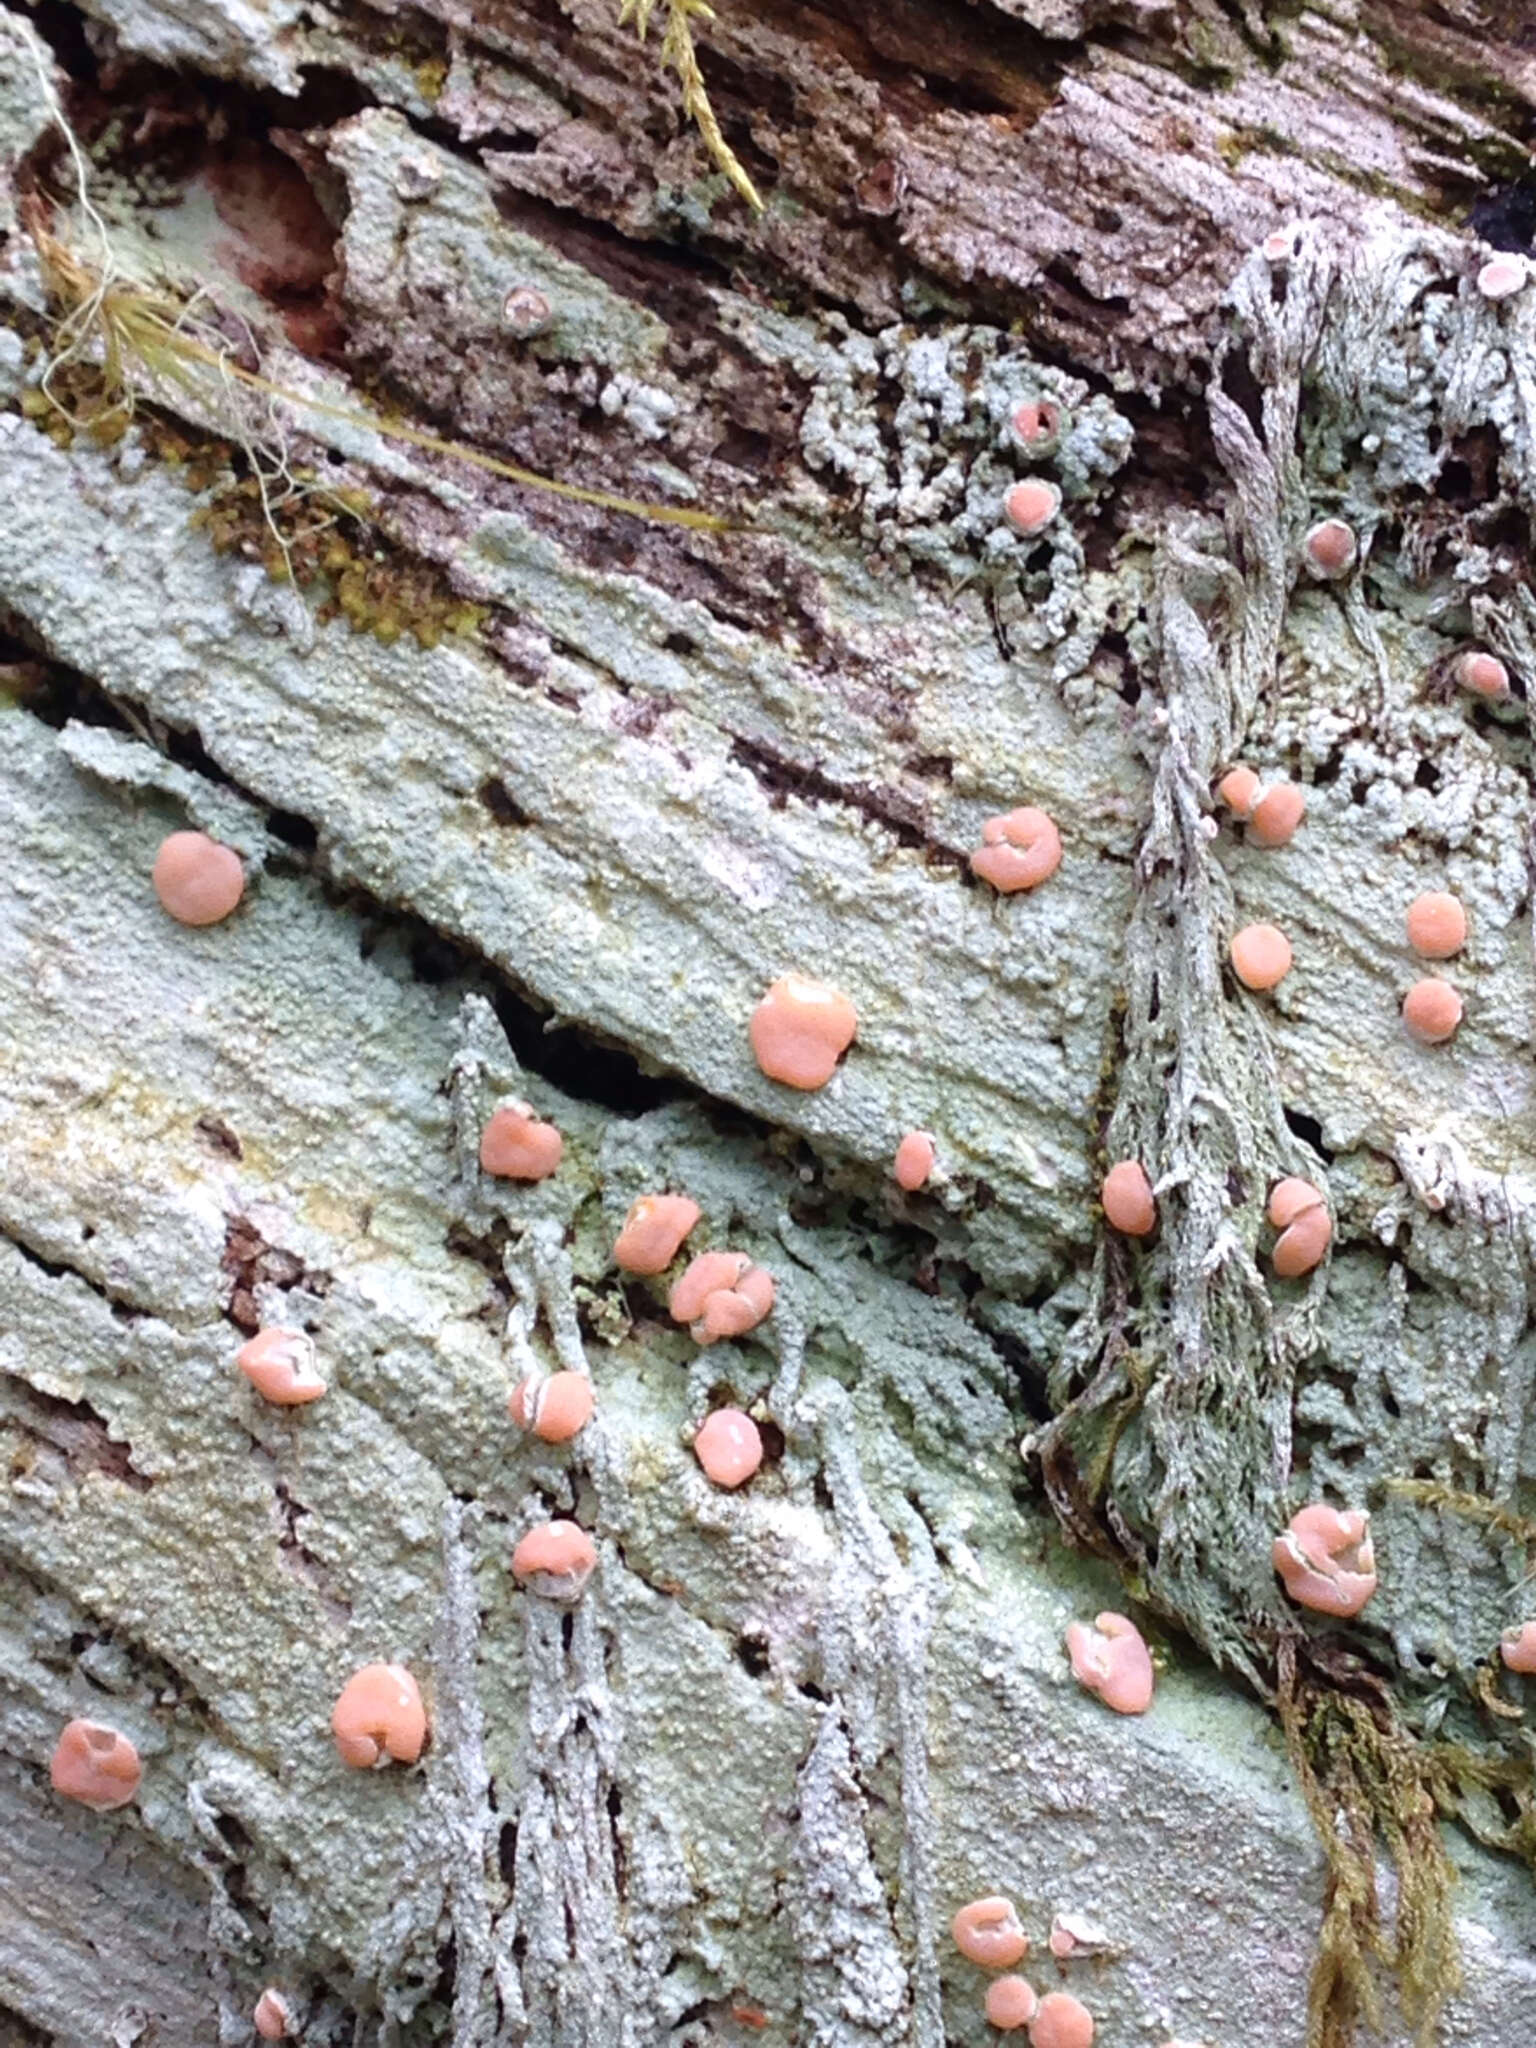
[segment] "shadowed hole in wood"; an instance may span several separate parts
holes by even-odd
[[[1300,1142],[1310,1148],[1324,1164],[1333,1164],[1336,1152],[1326,1144],[1320,1124],[1317,1119],[1305,1112],[1285,1105],[1283,1111],[1287,1125]]]
[[[491,776],[482,783],[477,793],[480,802],[490,814],[497,825],[506,828],[524,827],[532,822],[528,813],[515,801],[501,777]]]
[[[6,1382],[6,1401],[12,1411],[11,1420],[27,1438],[58,1453],[68,1474],[77,1484],[93,1474],[119,1483],[136,1492],[147,1492],[155,1481],[133,1467],[131,1444],[114,1439],[104,1418],[84,1400],[70,1401],[38,1390],[13,1377]]]

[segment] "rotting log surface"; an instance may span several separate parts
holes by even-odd
[[[1445,1780],[1478,1834],[1530,1852],[1529,1748],[1488,1658],[1521,1606],[1532,1488],[1530,750],[1524,709],[1459,701],[1448,663],[1475,636],[1536,685],[1528,520],[1536,474],[1532,307],[1476,297],[1480,245],[1526,246],[1535,55],[1521,5],[1277,9],[1188,1],[724,5],[699,38],[716,112],[768,204],[752,217],[677,117],[673,83],[602,2],[314,9],[290,0],[99,0],[0,17],[0,612],[9,680],[0,784],[0,1558],[0,2038],[82,2044],[242,2042],[261,1985],[283,1985],[314,2043],[980,2045],[980,1983],[942,1934],[962,1898],[1007,1890],[1039,1946],[1053,1910],[1103,1921],[1108,1955],[1071,1971],[1110,2047],[1300,2048],[1325,1877],[1263,1697],[1295,1662],[1422,1744],[1475,1749],[1502,1791]],[[93,253],[46,97],[54,88],[88,151],[92,197],[124,268],[187,296],[273,382],[577,483],[727,514],[735,531],[690,534],[533,493],[334,416],[160,384],[134,425],[69,426],[38,400],[50,315],[27,219]],[[607,1259],[631,1197],[665,1182],[780,1279],[767,1338],[700,1354]],[[1465,1981],[1446,2034],[1493,2048],[1536,2032],[1528,1877],[1453,1833]],[[1275,1522],[1316,1492],[1374,1509],[1383,1588],[1359,1627],[1298,1632],[1267,1568]],[[786,968],[823,973],[856,999],[860,1040],[829,1089],[791,1099],[750,1064],[745,1017]],[[434,1739],[411,1775],[343,1772],[325,1724],[349,1670],[387,1655],[422,1674]],[[1148,1721],[1115,1721],[1070,1686],[1059,1645],[1067,1618],[1139,1598],[1167,1665]],[[1469,906],[1463,1031],[1432,1053],[1401,1037],[1406,902],[1443,885]],[[255,878],[239,917],[205,933],[170,926],[145,880],[160,836],[189,819],[240,848]],[[81,1711],[129,1731],[147,1762],[142,1799],[123,1817],[63,1810],[45,1782],[56,1727]],[[1061,406],[1063,515],[1038,546],[999,525],[1012,406],[1031,395]],[[1207,835],[1209,777],[1238,754],[1308,785],[1308,822],[1278,854]],[[1060,819],[1067,858],[1038,897],[996,900],[964,868],[984,816],[1027,801]],[[570,1624],[511,1587],[510,1543],[551,1507],[597,1532],[601,1570]],[[503,1092],[525,1094],[567,1134],[562,1173],[535,1191],[488,1190],[472,1170],[478,1122]],[[231,1373],[241,1332],[275,1319],[312,1325],[333,1387],[296,1419],[262,1406]],[[503,1412],[530,1353],[594,1371],[600,1414],[573,1454],[530,1451]],[[1328,1188],[1335,1253],[1300,1290],[1268,1279],[1263,1190],[1296,1170]],[[724,1387],[773,1417],[769,1470],[739,1499],[709,1491],[686,1431]],[[1107,1159],[1137,1151],[1160,1177],[1161,1233],[1142,1258],[1104,1242],[1092,1195]],[[1276,999],[1246,998],[1220,964],[1233,923],[1282,923],[1298,962]],[[1297,578],[1301,533],[1324,510],[1357,523],[1366,570],[1331,589]],[[910,1126],[937,1134],[939,1184],[898,1200],[889,1157]],[[518,340],[501,315],[513,286],[544,292],[552,324]],[[54,380],[82,416],[100,402],[84,359]],[[1294,258],[1271,270],[1254,247],[1295,219]]]

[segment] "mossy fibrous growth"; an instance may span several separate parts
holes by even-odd
[[[124,273],[104,223],[91,202],[87,159],[55,100],[55,123],[66,139],[75,169],[77,212],[92,247],[79,249],[50,223],[51,209],[38,197],[30,202],[27,221],[56,319],[52,345],[38,388],[52,397],[61,371],[85,363],[97,372],[103,402],[94,411],[102,426],[117,412],[130,421],[141,404],[156,402],[188,411],[229,434],[244,450],[257,478],[286,475],[291,434],[289,413],[340,423],[573,503],[694,530],[717,531],[730,523],[715,513],[627,498],[582,484],[544,476],[465,444],[273,381],[263,370],[257,338],[244,322],[234,321],[239,338],[233,341],[218,317],[213,293],[203,281],[191,296]]]
[[[715,11],[703,0],[659,0],[667,17],[661,44],[661,61],[677,75],[684,115],[695,123],[717,167],[754,211],[762,212],[763,202],[745,168],[724,137],[707,92],[694,43],[693,22],[713,20]],[[658,0],[620,0],[619,19],[621,25],[633,24],[640,41],[645,41]]]
[[[1207,394],[1213,438],[1230,487],[1226,537],[1193,527],[1165,540],[1155,581],[1151,821],[1139,852],[1117,1094],[1106,1106],[1103,1158],[1143,1160],[1155,1183],[1160,1234],[1144,1252],[1110,1232],[1098,1250],[1090,1300],[1050,1379],[1054,1417],[1034,1440],[1048,1494],[1067,1528],[1118,1558],[1137,1590],[1276,1703],[1328,1864],[1328,1898],[1309,2010],[1310,2048],[1341,2048],[1382,2018],[1380,1971],[1391,1968],[1406,2019],[1427,2040],[1459,1977],[1439,1816],[1458,1815],[1484,1840],[1531,1858],[1531,1743],[1519,1710],[1492,1690],[1495,1635],[1449,1652],[1438,1608],[1420,1621],[1408,1573],[1393,1587],[1394,1632],[1350,1623],[1348,1655],[1301,1636],[1269,1568],[1272,1539],[1302,1501],[1338,1490],[1352,1504],[1460,1517],[1485,1532],[1477,1612],[1519,1596],[1507,1553],[1531,1528],[1516,1506],[1519,1431],[1488,1430],[1476,1492],[1452,1480],[1467,1468],[1448,1426],[1434,1481],[1409,1481],[1388,1426],[1372,1438],[1333,1396],[1310,1398],[1337,1304],[1324,1266],[1294,1290],[1277,1291],[1257,1259],[1266,1190],[1298,1173],[1328,1195],[1331,1157],[1298,1137],[1288,1121],[1265,1005],[1228,984],[1222,967],[1234,902],[1213,835],[1209,790],[1242,749],[1273,747],[1282,650],[1309,522],[1337,511],[1359,536],[1364,572],[1330,592],[1359,655],[1351,714],[1367,745],[1413,745],[1415,712],[1398,708],[1376,604],[1477,632],[1519,671],[1531,648],[1523,597],[1491,538],[1512,507],[1528,502],[1534,473],[1519,346],[1472,289],[1465,250],[1450,239],[1385,231],[1375,242],[1309,226],[1277,271],[1256,253],[1233,287],[1234,325]],[[1407,1193],[1441,1224],[1421,1258],[1461,1257],[1467,1294],[1515,1334],[1527,1319],[1532,1240],[1525,1196],[1440,1142],[1431,1174],[1407,1138],[1397,1147]],[[1502,441],[1487,502],[1463,514],[1426,503],[1459,436],[1494,428]],[[1523,1413],[1531,1364],[1521,1343],[1500,1348],[1495,1413]],[[1348,1423],[1348,1457],[1296,1438],[1297,1415]],[[1385,1932],[1375,1890],[1378,1841],[1397,1867],[1394,1931]],[[1431,1656],[1398,1659],[1393,1646],[1438,1632]],[[1239,406],[1235,368],[1261,395]]]
[[[474,635],[485,618],[485,608],[458,597],[437,567],[391,545],[370,522],[367,494],[303,488],[311,479],[299,472],[300,496],[274,514],[265,503],[256,479],[228,472],[191,516],[193,524],[204,529],[216,551],[256,558],[276,581],[290,581],[316,598],[319,622],[341,617],[353,628],[390,645],[408,632],[423,649],[438,645],[445,637]]]
[[[1438,1824],[1437,1761],[1397,1724],[1386,1690],[1363,1680],[1364,1695],[1298,1677],[1295,1639],[1286,1638],[1277,1654],[1279,1706],[1287,1747],[1324,1851],[1327,1868],[1324,1914],[1309,1995],[1309,2048],[1349,2048],[1362,2022],[1378,2033],[1384,2020],[1379,1971],[1395,1973],[1403,2013],[1422,2043],[1432,2039],[1443,2005],[1462,1982],[1451,1910],[1454,1873]],[[1384,1840],[1398,1878],[1393,1931],[1387,1935],[1378,1905],[1375,1866],[1378,1835]]]
[[[1222,933],[1232,925],[1230,889],[1204,828],[1212,781],[1240,745],[1276,659],[1287,587],[1286,533],[1302,511],[1293,445],[1310,330],[1294,311],[1272,308],[1268,338],[1277,373],[1261,434],[1216,382],[1209,395],[1216,443],[1234,487],[1243,568],[1189,547],[1166,555],[1158,578],[1156,620],[1165,720],[1156,759],[1151,822],[1137,859],[1138,895],[1126,946],[1127,992],[1120,1091],[1105,1133],[1105,1157],[1154,1161],[1162,1228],[1133,1305],[1129,1251],[1118,1239],[1099,1246],[1093,1303],[1059,1360],[1051,1386],[1057,1414],[1039,1441],[1048,1493],[1069,1522],[1108,1509],[1150,1590],[1224,1664],[1263,1682],[1246,1618],[1281,1611],[1268,1566],[1269,1540],[1284,1522],[1293,1374],[1309,1340],[1314,1294],[1288,1318],[1276,1319],[1254,1257],[1256,1218],[1240,1232],[1229,1177],[1252,1199],[1283,1175],[1320,1172],[1287,1130],[1267,1033],[1253,1003],[1229,1000],[1222,981]],[[1219,597],[1235,627],[1228,638],[1213,637],[1196,605]],[[1083,1473],[1100,1481],[1100,1496],[1085,1496]]]
[[[21,411],[65,447],[80,433],[99,446],[115,446],[133,426],[150,456],[178,474],[200,501],[189,514],[189,525],[206,533],[216,552],[259,562],[273,580],[293,584],[311,597],[319,623],[342,617],[352,629],[391,645],[408,633],[424,649],[478,633],[487,609],[458,596],[441,570],[389,542],[377,524],[374,501],[367,491],[327,483],[304,465],[288,466],[280,491],[253,470],[250,455],[236,443],[196,431],[154,407],[137,408],[130,414],[96,365],[73,363],[57,372],[50,394],[33,385],[21,396]]]

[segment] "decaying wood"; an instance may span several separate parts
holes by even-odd
[[[1536,291],[1494,305],[1472,282],[1490,248],[1529,245],[1535,55],[1521,7],[1098,0],[727,1],[696,32],[710,102],[765,205],[744,206],[609,0],[313,8],[295,0],[92,0],[0,17],[0,608],[7,684],[0,794],[0,1753],[0,2023],[26,2042],[242,2042],[261,1986],[283,1986],[311,2043],[980,2045],[981,1982],[943,1933],[964,1898],[1008,1891],[1035,1939],[1034,1976],[1087,1999],[1106,2047],[1301,2048],[1319,1919],[1344,1944],[1371,1924],[1356,1864],[1323,1865],[1268,1710],[1275,1700],[1325,1830],[1331,1755],[1399,1853],[1407,2037],[1452,1986],[1431,1805],[1455,1812],[1461,1969],[1446,2036],[1492,2048],[1533,2029],[1530,1745],[1494,1646],[1524,1610],[1532,1502],[1530,752],[1524,703],[1473,705],[1448,672],[1473,639],[1536,685],[1529,565]],[[700,1353],[608,1253],[630,1199],[666,1184],[779,1277],[765,1337]],[[1373,1509],[1383,1585],[1358,1628],[1300,1631],[1269,1570],[1270,1533],[1319,1494]],[[859,1040],[829,1088],[792,1096],[751,1063],[745,1019],[786,969],[822,974],[856,1000]],[[434,1733],[419,1771],[347,1773],[326,1724],[347,1673],[381,1656],[419,1671]],[[1469,908],[1462,1032],[1430,1053],[1401,1034],[1405,904],[1450,886]],[[1164,1665],[1152,1716],[1124,1723],[1076,1692],[1059,1645],[1068,1618],[1137,1602]],[[190,821],[240,850],[253,881],[229,925],[173,927],[146,885],[159,838]],[[131,1733],[147,1771],[126,1816],[69,1811],[46,1790],[57,1726],[86,1711]],[[169,295],[202,353],[104,385],[92,280]],[[998,899],[966,869],[984,817],[1028,801],[1060,820],[1067,855],[1038,895]],[[506,1561],[517,1533],[552,1510],[594,1529],[600,1572],[570,1619],[516,1591]],[[241,1333],[276,1319],[312,1325],[332,1390],[310,1411],[264,1408],[230,1367]],[[527,1096],[566,1133],[561,1174],[533,1189],[490,1189],[473,1164],[479,1121],[503,1093]],[[593,1371],[599,1416],[572,1452],[531,1451],[504,1416],[527,1358]],[[1209,802],[1212,778],[1238,756],[1307,785],[1307,823],[1282,852],[1246,846]],[[1000,496],[1030,465],[1006,425],[1027,397],[1059,407],[1062,514],[1038,544],[1010,534]],[[1299,1289],[1269,1275],[1263,1192],[1290,1171],[1327,1189],[1334,1256]],[[727,1390],[771,1423],[769,1468],[742,1496],[712,1493],[687,1450],[691,1426]],[[1145,1253],[1106,1240],[1094,1193],[1110,1158],[1148,1160],[1162,1223]],[[1222,966],[1233,924],[1267,918],[1291,934],[1298,966],[1272,1000],[1245,996]],[[659,524],[519,486],[445,445],[585,487],[718,515],[725,530]],[[1357,526],[1366,566],[1335,587],[1301,573],[1301,535],[1325,511]],[[1042,1942],[1054,1911],[1103,1922],[1105,1955],[1057,1970]],[[900,1198],[888,1163],[908,1128],[937,1136],[936,1185]],[[508,326],[516,291],[548,301],[548,324]]]

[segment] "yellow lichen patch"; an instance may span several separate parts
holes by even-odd
[[[415,65],[414,74],[415,81],[424,99],[433,104],[441,97],[447,81],[448,67],[445,61],[440,58],[428,58]]]
[[[316,597],[319,620],[345,619],[350,628],[391,645],[409,633],[424,650],[452,636],[473,636],[485,617],[485,609],[458,597],[438,568],[393,545],[363,522],[366,495],[351,491],[305,490],[302,475],[298,494],[275,506],[253,476],[228,476],[192,514],[192,523],[205,531],[216,551],[258,560],[275,580],[291,581]]]

